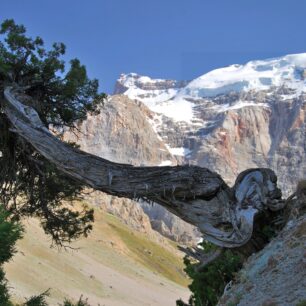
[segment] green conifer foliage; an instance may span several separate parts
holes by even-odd
[[[178,306],[213,306],[217,304],[219,299],[223,293],[225,286],[233,279],[235,274],[242,267],[242,258],[230,249],[226,249],[221,255],[211,262],[206,265],[201,269],[197,269],[198,264],[192,263],[186,256],[184,260],[186,267],[185,271],[192,280],[192,283],[188,286],[192,293],[192,294],[187,304],[180,300],[176,302]],[[202,244],[204,252],[209,253],[215,250],[217,248],[213,244],[204,241]]]
[[[0,305],[5,306],[10,306],[13,304],[9,300],[9,294],[7,286],[7,281],[5,277],[5,274],[2,268],[2,265],[10,260],[16,251],[15,245],[16,241],[22,237],[23,230],[19,223],[11,219],[11,214],[4,210],[3,206],[0,205]]]
[[[104,94],[98,94],[98,81],[89,79],[87,75],[86,67],[77,59],[72,59],[69,67],[65,68],[65,64],[62,58],[66,48],[63,43],[54,43],[50,50],[45,49],[43,40],[39,37],[33,38],[26,35],[26,28],[22,25],[15,24],[14,20],[5,20],[0,27],[0,168],[0,199],[6,210],[12,212],[15,218],[19,218],[23,216],[34,216],[39,218],[46,233],[50,234],[56,244],[66,244],[81,235],[87,235],[92,228],[93,216],[93,211],[85,207],[80,211],[73,211],[63,206],[63,200],[71,200],[79,196],[83,187],[82,183],[68,177],[51,164],[30,145],[14,132],[3,111],[5,105],[4,90],[7,86],[11,86],[20,91],[22,101],[35,109],[46,127],[56,128],[58,133],[67,128],[75,128],[75,121],[84,120],[89,112],[98,112],[98,104],[103,103]]]

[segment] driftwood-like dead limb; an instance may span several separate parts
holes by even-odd
[[[241,173],[238,177],[234,186],[230,188],[217,173],[197,166],[135,167],[131,165],[115,163],[72,147],[64,143],[57,138],[44,126],[37,113],[32,107],[23,104],[22,99],[14,89],[8,86],[4,92],[6,101],[5,112],[10,121],[15,132],[31,144],[35,149],[64,173],[96,189],[109,194],[132,199],[141,198],[158,203],[182,219],[198,227],[208,240],[222,247],[232,248],[241,246],[248,242],[252,235],[254,218],[257,213],[264,210],[280,210],[284,205],[281,199],[281,193],[276,184],[277,178],[272,170],[263,168],[259,169],[250,169]]]

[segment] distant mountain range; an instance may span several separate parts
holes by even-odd
[[[306,154],[305,104],[306,94],[306,53],[302,53],[264,60],[251,61],[243,65],[233,65],[211,71],[189,82],[180,82],[171,80],[153,79],[133,73],[121,75],[116,84],[114,92],[142,102],[152,111],[156,113],[150,123],[167,148],[174,157],[181,156],[184,163],[191,163],[210,168],[220,173],[227,181],[232,182],[238,173],[246,168],[253,167],[272,167],[279,175],[280,183],[287,194],[298,179],[306,176],[305,158]],[[286,170],[290,168],[290,173]]]
[[[78,125],[82,132],[78,138],[72,134],[67,134],[65,138],[79,142],[82,149],[114,161],[130,163],[136,165],[162,165],[193,164],[209,168],[219,173],[229,184],[233,184],[237,174],[248,168],[257,167],[268,167],[274,169],[278,176],[279,184],[286,196],[291,192],[299,179],[306,176],[306,53],[264,60],[248,62],[244,65],[234,65],[214,70],[191,81],[182,81],[155,79],[133,73],[121,75],[115,85],[114,95],[109,97],[98,116],[89,116],[88,120]],[[196,240],[198,236],[190,227],[185,225],[158,207],[149,207],[143,204],[143,208],[151,218],[152,226],[170,236],[176,237],[179,242],[181,237]]]

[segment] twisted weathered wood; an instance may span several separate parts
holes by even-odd
[[[237,247],[246,243],[251,238],[253,227],[253,219],[256,213],[265,209],[271,209],[276,210],[282,208],[281,194],[276,185],[276,177],[273,171],[269,169],[251,169],[240,174],[233,188],[228,187],[218,174],[207,169],[195,166],[157,167],[135,167],[125,164],[114,163],[107,160],[71,147],[58,139],[43,125],[36,111],[32,108],[23,104],[15,91],[11,88],[6,88],[4,92],[7,103],[4,111],[11,122],[15,132],[27,141],[41,154],[66,174],[83,182],[95,189],[114,195],[133,199],[140,198],[158,203],[184,220],[198,227],[208,240],[222,247]]]

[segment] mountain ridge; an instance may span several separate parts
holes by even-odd
[[[117,84],[124,80],[126,90],[117,92],[128,97],[133,100],[142,101],[155,115],[155,120],[151,120],[151,125],[162,140],[170,153],[175,157],[180,156],[182,163],[190,163],[210,168],[218,172],[231,184],[238,173],[248,166],[255,167],[271,167],[281,176],[280,183],[286,195],[292,190],[294,183],[293,179],[287,180],[281,177],[285,174],[284,160],[293,165],[294,172],[299,179],[306,175],[305,160],[306,145],[305,140],[306,53],[301,53],[263,60],[251,61],[243,65],[231,65],[227,67],[213,70],[189,82],[185,82],[181,87],[175,85],[175,81],[167,80],[174,86],[161,88],[162,80],[131,74],[123,76],[118,80]],[[147,82],[150,86],[146,87]]]
[[[306,74],[304,70],[306,67],[306,53],[298,53],[296,54],[290,54],[279,57],[264,59],[266,60],[253,60],[243,64],[234,64],[212,70],[190,81],[184,80],[180,81],[168,79],[153,79],[148,76],[141,75],[136,73],[121,74],[115,85],[114,94],[123,94],[131,88],[138,88],[144,90],[154,90],[161,86],[165,89],[178,89],[179,95],[184,95],[188,96],[188,90],[190,93],[192,88],[200,88],[202,91],[202,95],[195,95],[196,98],[215,96],[221,94],[225,94],[231,91],[236,91],[255,89],[267,89],[272,86],[286,85],[290,84],[290,78],[304,81]],[[233,87],[224,88],[225,85],[234,84],[237,82],[242,82],[249,81],[249,86]],[[203,89],[214,89],[222,87],[224,90],[219,91],[205,92]],[[131,92],[125,93],[131,98]],[[302,71],[294,71],[298,67]],[[116,86],[120,84],[122,88]]]
[[[116,95],[110,96],[102,107],[98,116],[89,115],[86,121],[78,124],[80,135],[66,133],[66,140],[77,142],[83,150],[117,162],[129,163],[135,165],[167,165],[190,164],[208,168],[219,173],[228,184],[232,185],[238,174],[247,168],[266,167],[274,169],[279,178],[279,184],[285,196],[293,190],[298,178],[306,177],[306,106],[305,81],[300,73],[299,86],[295,89],[281,85],[257,90],[251,89],[231,92],[210,97],[183,97],[178,93],[193,83],[178,83],[172,80],[152,79],[134,74],[122,75],[117,83]],[[199,234],[193,235],[194,230],[168,215],[166,211],[160,212],[158,207],[149,208],[143,205],[143,209],[150,216],[152,227],[177,240],[186,242],[185,229],[192,241],[197,241]],[[286,58],[292,59],[292,55],[267,61],[276,65],[272,70],[275,75],[282,75],[275,67]],[[260,67],[264,61],[252,61],[246,65],[230,69],[241,69],[245,66]],[[302,54],[294,57],[303,60],[299,67],[306,67],[306,55]],[[291,65],[288,59],[285,65],[280,68],[295,71],[296,67]],[[288,166],[292,170],[288,173]]]

